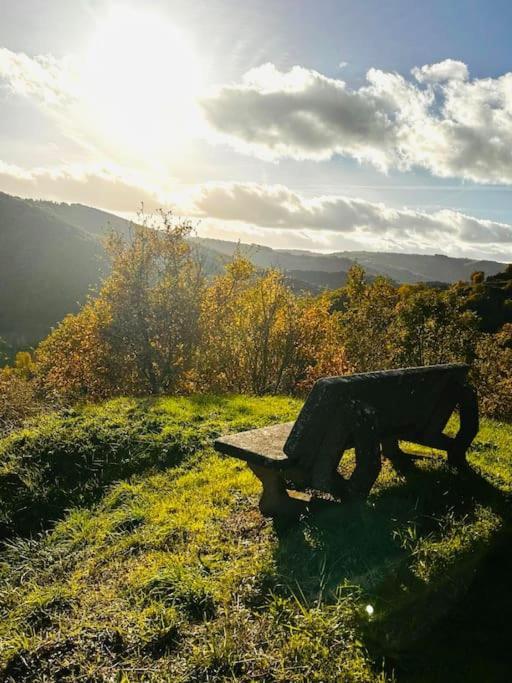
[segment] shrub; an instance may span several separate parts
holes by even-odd
[[[398,290],[388,278],[378,278],[372,283],[366,283],[364,270],[359,266],[354,266],[349,270],[347,283],[334,298],[333,307],[341,312],[342,341],[350,364],[359,372],[364,372],[393,367],[396,349],[394,335],[392,330],[396,315],[395,308],[399,299]]]
[[[20,352],[16,355],[13,367],[0,368],[0,436],[21,425],[24,420],[40,411],[42,407],[42,403],[37,393],[33,379],[34,365],[30,352]]]
[[[478,342],[474,373],[474,377],[478,389],[481,409],[484,414],[494,418],[508,421],[512,420],[512,324],[506,324],[501,331],[495,334],[482,334]]]
[[[256,394],[288,392],[311,385],[316,378],[324,374],[339,374],[347,371],[348,366],[344,353],[337,314],[330,314],[328,298],[297,297],[285,284],[283,275],[274,269],[260,274],[247,259],[237,257],[226,267],[226,273],[217,277],[206,290],[201,307],[201,342],[197,351],[197,361],[201,386],[209,390],[247,392]]]
[[[199,310],[204,280],[200,262],[194,255],[187,239],[193,229],[187,221],[175,221],[170,212],[161,212],[160,217],[162,225],[134,226],[130,241],[114,233],[106,245],[112,260],[112,272],[101,290],[100,298],[109,307],[110,321],[102,330],[102,337],[108,344],[113,355],[123,358],[131,393],[146,394],[172,393],[179,389],[181,379],[191,368],[198,339]]]
[[[467,362],[472,360],[477,336],[477,319],[474,313],[467,311],[454,290],[439,291],[424,285],[404,285],[398,288],[388,279],[379,277],[370,283],[366,282],[363,268],[356,266],[349,271],[347,283],[333,298],[333,309],[340,311],[342,339],[349,363],[359,372],[364,372],[397,367],[429,365],[450,362]]]
[[[438,291],[423,285],[400,287],[400,300],[396,307],[396,317],[389,331],[396,341],[395,364],[401,366],[419,366],[453,362],[472,362],[477,336],[477,319],[474,313],[464,310],[463,304],[453,291]]]
[[[174,392],[180,388],[180,382],[190,369],[197,344],[199,312],[203,282],[200,265],[187,240],[191,227],[187,222],[175,222],[170,213],[162,213],[162,227],[134,226],[130,240],[112,233],[106,247],[112,259],[111,275],[106,280],[96,298],[89,300],[77,315],[68,315],[37,349],[38,375],[41,386],[48,392],[55,392],[70,401],[86,398],[94,400],[121,394],[143,395]]]
[[[108,397],[120,392],[126,385],[126,367],[123,363],[123,357],[114,354],[111,346],[104,341],[103,330],[110,324],[111,314],[108,306],[101,298],[89,302],[76,314],[69,314],[37,348],[36,355],[37,364],[36,377],[39,386],[46,395],[57,395],[68,402],[86,399],[96,400]]]
[[[35,398],[34,386],[30,381],[16,373],[12,368],[5,368],[0,370],[0,436],[19,425],[27,417],[37,412],[39,406]]]

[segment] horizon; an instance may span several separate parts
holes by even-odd
[[[70,4],[57,0],[42,6],[37,0],[2,4],[3,23],[0,27],[0,191],[20,197],[80,204],[131,218],[142,201],[148,210],[165,205],[197,222],[200,237],[256,244],[276,249],[329,253],[358,251],[436,255],[505,262],[512,260],[512,70],[506,32],[512,9],[506,2],[462,1],[413,6],[401,0],[386,8],[373,0],[364,2],[272,3],[255,0],[240,5],[226,0],[189,6],[181,0],[154,0],[144,4],[91,0]]]
[[[438,252],[420,254],[414,251],[406,252],[373,250],[370,248],[366,249],[352,250],[337,250],[335,251],[288,247],[271,247],[258,242],[244,242],[239,239],[225,239],[217,237],[199,235],[194,227],[190,239],[198,239],[206,241],[221,242],[232,244],[239,244],[244,247],[254,247],[266,249],[277,252],[284,252],[304,254],[310,254],[320,256],[335,256],[345,254],[375,254],[401,256],[413,256],[440,257],[449,259],[464,260],[477,263],[481,261],[492,261],[500,263],[504,266],[508,265],[506,261],[501,261],[494,259],[476,258],[460,256],[453,256]],[[47,202],[59,205],[65,205],[71,207],[75,206],[83,208],[90,209],[132,222],[136,222],[125,214],[110,212],[103,209],[76,202],[61,202],[34,197],[24,197],[12,195],[4,193],[0,189],[0,196],[3,194],[8,197],[23,201],[25,200],[37,202]]]

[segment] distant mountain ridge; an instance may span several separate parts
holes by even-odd
[[[369,272],[374,269],[378,270],[382,273],[385,269],[387,275],[399,282],[410,282],[409,275],[413,274],[417,282],[423,282],[435,281],[451,283],[461,280],[467,281],[475,271],[483,271],[488,275],[493,275],[502,270],[505,264],[497,261],[450,257],[440,254],[430,255],[406,254],[390,252],[381,252],[377,253],[362,251],[358,252],[337,252],[344,257],[350,254],[350,258],[361,264]]]
[[[323,254],[302,250],[274,249],[259,245],[251,245],[208,238],[197,238],[205,245],[228,256],[232,255],[237,248],[248,254],[253,262],[260,267],[277,267],[289,271],[317,271],[335,273],[346,271],[357,262],[366,269],[367,274],[375,276],[383,274],[399,283],[414,282],[443,282],[448,284],[461,280],[468,280],[473,272],[481,269],[488,275],[493,275],[503,270],[504,263],[494,261],[452,257],[441,255],[428,255],[387,252],[348,251]]]
[[[88,293],[108,272],[108,265],[101,239],[112,229],[128,234],[130,222],[113,214],[83,205],[17,198],[0,192],[0,336],[15,346],[35,344],[67,313],[76,311],[86,299]],[[488,276],[503,271],[504,263],[431,255],[368,252],[364,251],[321,254],[309,251],[280,249],[194,236],[190,242],[196,247],[208,274],[220,273],[225,262],[239,249],[259,268],[275,267],[283,270],[290,285],[296,290],[307,290],[316,293],[326,288],[337,288],[344,284],[349,267],[359,262],[370,277],[385,275],[397,282],[438,282],[447,283],[469,279],[472,272],[482,269]]]

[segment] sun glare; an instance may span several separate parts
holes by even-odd
[[[160,15],[151,12],[116,8],[102,21],[92,39],[82,68],[84,94],[89,122],[106,144],[120,148],[125,152],[155,163],[163,162],[166,155],[192,138],[199,124],[197,100],[202,88],[202,69],[190,42],[180,30]]]

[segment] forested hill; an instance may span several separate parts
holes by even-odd
[[[36,200],[23,200],[28,204],[36,208],[44,211],[61,221],[65,222],[69,225],[97,236],[102,237],[111,229],[124,233],[128,233],[130,222],[116,215],[97,209],[79,204],[56,203],[48,201]]]
[[[78,310],[90,291],[99,284],[109,269],[102,240],[111,230],[127,234],[131,222],[112,214],[82,205],[20,199],[0,192],[0,336],[10,345],[16,347],[35,344],[47,335],[51,328],[68,313]],[[205,247],[200,248],[207,268],[213,273],[222,268],[223,257]]]
[[[129,222],[115,215],[83,205],[21,199],[0,192],[0,336],[14,346],[37,343],[65,315],[78,309],[92,287],[96,286],[107,271],[108,266],[101,240],[111,229],[126,233],[129,229]],[[238,246],[259,267],[278,267],[286,272],[290,284],[296,289],[308,289],[315,293],[324,288],[336,288],[344,283],[348,269],[357,261],[364,266],[369,277],[384,274],[397,282],[452,282],[469,279],[472,272],[482,269],[488,276],[503,271],[503,264],[496,262],[412,254],[353,252],[325,254],[296,250],[278,250],[256,245],[247,245],[213,239],[193,238],[209,273],[218,272]]]
[[[51,325],[58,321],[67,313],[78,309],[78,302],[83,302],[89,288],[98,281],[107,268],[104,251],[97,237],[75,224],[67,222],[41,204],[22,200],[0,193],[0,335],[10,343],[21,344],[31,343],[47,334]]]

